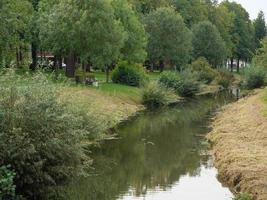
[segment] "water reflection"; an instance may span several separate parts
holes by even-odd
[[[233,100],[231,95],[227,93],[213,96],[199,98],[172,108],[143,114],[134,120],[121,125],[117,130],[120,140],[108,141],[99,149],[95,150],[93,154],[94,162],[94,169],[90,177],[75,181],[67,190],[69,199],[90,200],[141,199],[158,199],[165,200],[177,198],[185,200],[193,200],[197,199],[214,200],[230,200],[231,194],[226,188],[223,188],[216,178],[216,171],[212,166],[210,157],[207,153],[207,146],[202,137],[209,131],[208,127],[212,111]]]

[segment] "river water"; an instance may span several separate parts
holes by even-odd
[[[90,170],[92,174],[87,178],[83,178],[75,181],[67,191],[69,199],[78,200],[190,200],[232,200],[233,196],[229,189],[223,186],[217,179],[217,171],[213,164],[212,156],[209,153],[208,144],[205,139],[205,135],[210,131],[210,126],[214,113],[224,105],[236,99],[230,94],[225,92],[220,94],[201,97],[185,102],[173,107],[153,112],[144,112],[134,119],[119,126],[116,130],[118,134],[118,139],[104,142],[101,147],[96,149],[91,153],[94,160],[93,168]]]

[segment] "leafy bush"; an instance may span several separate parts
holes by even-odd
[[[252,196],[249,194],[245,193],[241,193],[237,195],[233,200],[252,200]]]
[[[2,166],[1,168],[0,166],[0,199],[14,199],[15,197],[15,188],[16,188],[14,184],[14,179],[16,174],[6,166]]]
[[[180,78],[178,83],[179,83],[176,89],[177,93],[181,96],[186,97],[191,97],[195,95],[195,94],[199,92],[200,88],[200,86],[199,77],[197,73],[187,69],[179,73]]]
[[[15,179],[16,188],[18,193],[30,199],[43,199],[56,191],[54,186],[60,186],[65,184],[68,179],[74,176],[85,174],[84,167],[88,167],[89,161],[80,142],[86,138],[93,138],[96,134],[95,129],[94,116],[87,113],[83,109],[76,105],[74,108],[59,102],[57,88],[42,75],[37,75],[27,79],[21,78],[8,74],[2,76],[0,82],[3,87],[0,87],[0,160],[2,165],[10,165],[15,171],[17,175]]]
[[[191,64],[192,69],[198,73],[199,75],[199,81],[202,81],[208,84],[212,82],[216,77],[218,73],[214,70],[205,58],[201,57],[200,57]]]
[[[248,89],[252,89],[259,88],[265,85],[266,81],[266,77],[267,73],[266,72],[263,68],[259,67],[252,67],[254,66],[247,68],[244,72],[244,81],[243,86]]]
[[[163,72],[160,77],[159,82],[160,83],[168,88],[174,89],[174,91],[177,87],[179,83],[179,77],[178,73],[171,71],[165,71],[167,72]]]
[[[172,90],[168,89],[162,85],[157,83],[153,83],[155,82],[151,83],[144,88],[142,97],[142,101],[145,106],[151,109],[160,107],[165,106],[173,102],[177,101],[178,97]]]
[[[139,87],[145,84],[148,79],[145,72],[144,68],[140,65],[136,64],[130,64],[130,63],[126,61],[122,61],[118,63],[116,67],[112,73],[112,81],[115,83],[123,84],[131,86],[135,86]]]
[[[184,70],[179,73],[173,72],[166,72],[162,74],[159,80],[159,84],[160,83],[166,87],[172,89],[179,95],[183,97],[189,97],[193,96],[199,91],[200,87],[200,83],[198,80],[199,78],[197,73],[192,71],[188,69]]]
[[[216,80],[218,84],[225,88],[229,88],[229,87],[233,81],[234,80],[234,76],[228,71],[224,70],[220,70],[218,71],[218,75],[216,79]]]

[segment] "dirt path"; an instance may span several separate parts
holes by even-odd
[[[209,134],[208,139],[212,142],[215,158],[216,167],[219,169],[220,179],[237,192],[248,192],[254,195],[256,200],[267,200],[267,117],[263,116],[262,110],[266,108],[262,101],[262,96],[265,92],[263,90],[255,92],[255,95],[245,98],[237,102],[225,107],[225,108],[216,118],[213,124],[213,131]]]

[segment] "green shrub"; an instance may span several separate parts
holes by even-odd
[[[59,102],[58,94],[56,86],[48,81],[45,77],[39,74],[28,79],[14,77],[11,75],[5,75],[1,77],[0,98],[0,160],[2,165],[10,165],[17,175],[14,181],[16,185],[17,193],[31,199],[43,199],[56,191],[54,186],[63,186],[71,177],[86,174],[84,168],[88,166],[90,160],[85,153],[81,141],[88,138],[94,138],[96,134],[95,130],[94,115],[87,113],[77,105],[74,107]],[[5,85],[8,80],[13,80]]]
[[[116,67],[112,73],[112,81],[115,83],[123,84],[131,86],[135,86],[139,87],[144,85],[148,79],[148,78],[146,75],[144,68],[140,65],[136,64],[132,64],[126,61],[122,61],[118,63]]]
[[[255,67],[253,66],[246,69],[245,68],[244,75],[244,81],[243,86],[247,89],[252,89],[259,88],[265,85],[266,81],[266,77],[267,73],[266,72],[263,68],[259,67]]]
[[[199,79],[197,72],[194,72],[189,69],[187,69],[178,73],[169,71],[170,72],[164,72],[161,76],[158,82],[168,88],[173,89],[179,96],[186,97],[191,97],[193,96],[199,91],[200,87],[200,82],[198,81]]]
[[[169,88],[176,90],[177,87],[180,79],[179,80],[179,76],[178,73],[171,71],[167,71],[162,73],[159,79],[159,83],[160,83],[166,87]]]
[[[233,73],[232,75],[229,71],[223,70],[218,70],[218,75],[216,79],[216,82],[220,85],[225,88],[229,88],[229,87],[234,80],[234,78]]]
[[[1,166],[0,169],[0,199],[10,199],[10,200],[15,198],[15,192],[16,186],[14,185],[14,181],[15,175],[16,175],[14,171],[10,170],[10,167],[5,166]]]
[[[202,81],[208,84],[212,82],[216,77],[218,73],[217,72],[216,70],[212,69],[211,65],[208,62],[205,58],[201,57],[200,57],[191,64],[192,69],[198,73],[199,77],[199,81]]]
[[[180,72],[179,77],[180,77],[177,88],[176,89],[178,95],[185,97],[191,97],[195,95],[195,94],[199,92],[200,88],[199,76],[198,76],[197,72],[194,72],[188,69],[187,69]]]
[[[172,90],[168,89],[162,85],[155,82],[148,84],[143,90],[142,99],[142,103],[147,107],[151,109],[160,107],[165,106],[178,100],[178,97]]]
[[[239,193],[241,194],[237,194],[235,198],[232,200],[252,200],[252,196],[250,194],[246,193]]]

